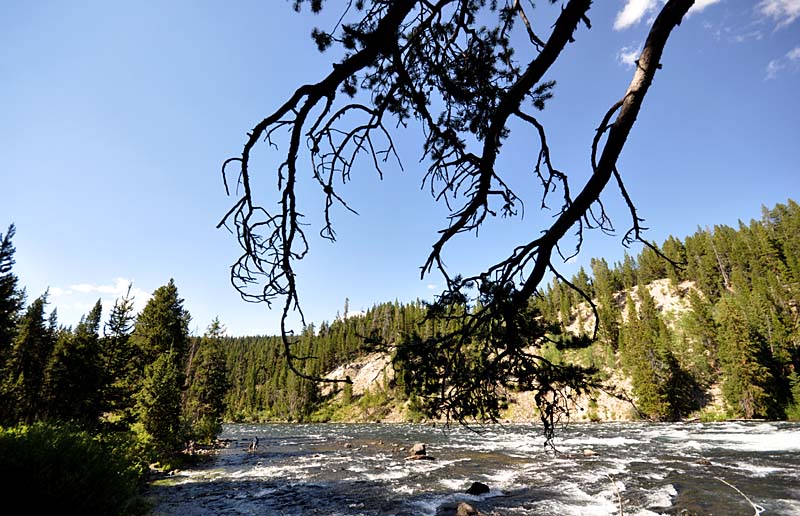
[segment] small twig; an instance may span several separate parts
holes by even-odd
[[[756,504],[746,495],[739,489],[735,486],[721,478],[715,476],[715,479],[721,482],[735,490],[738,493],[750,504],[755,511],[754,516],[758,516],[764,512],[765,512],[765,508],[761,506]]]
[[[535,46],[537,50],[541,50],[546,44],[535,34],[533,30],[530,22],[519,0],[515,0],[513,8],[517,11],[523,21],[527,31],[531,43]]]

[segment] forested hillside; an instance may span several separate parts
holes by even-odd
[[[291,373],[285,361],[281,337],[258,337],[226,338],[224,342],[231,385],[228,396],[226,416],[232,420],[295,420],[307,418],[322,400],[319,385]],[[352,361],[370,347],[366,339],[375,338],[391,343],[415,331],[431,334],[436,331],[435,323],[424,320],[426,308],[422,302],[404,304],[396,302],[377,305],[362,314],[351,315],[345,306],[344,314],[330,323],[321,323],[318,328],[310,324],[297,339],[299,344],[293,350],[299,356],[311,357],[300,363],[303,371],[307,375],[321,377],[338,365]]]
[[[762,218],[730,227],[701,228],[683,240],[671,236],[656,250],[646,248],[637,256],[626,255],[621,262],[610,265],[602,258],[591,260],[591,271],[580,270],[569,282],[594,301],[600,322],[597,341],[586,350],[565,352],[553,346],[541,351],[549,360],[598,366],[602,375],[620,368],[632,385],[631,394],[642,417],[658,420],[673,420],[697,413],[709,417],[782,418],[799,416],[800,382],[796,371],[800,363],[800,206],[792,200],[763,211]],[[364,400],[352,396],[348,389],[333,402],[322,397],[320,387],[289,372],[282,356],[283,344],[277,337],[225,338],[224,345],[232,389],[228,393],[226,418],[233,420],[298,420],[329,417],[331,403],[388,403],[406,399],[402,378],[414,372],[399,370],[397,376],[379,387],[381,399]],[[332,322],[308,327],[297,338],[296,355],[312,357],[300,363],[306,375],[320,376],[370,350],[369,342],[395,343],[415,332],[423,339],[441,329],[435,320],[426,319],[424,302],[379,304],[363,314],[344,314]],[[583,295],[566,283],[555,280],[530,301],[546,320],[556,321],[573,332],[593,333],[594,317]],[[663,312],[647,287],[660,279],[682,303],[684,310]],[[711,407],[712,393],[721,389],[723,405]]]
[[[739,224],[738,228],[723,226],[700,229],[683,241],[670,236],[659,249],[678,266],[672,265],[647,247],[636,259],[628,257],[610,267],[603,259],[591,260],[591,275],[582,270],[570,280],[596,300],[600,323],[599,344],[617,351],[616,357],[632,381],[639,408],[653,419],[676,419],[704,406],[709,388],[716,383],[721,386],[728,416],[749,418],[797,416],[795,403],[800,400],[800,387],[796,371],[800,363],[800,311],[800,207],[792,200],[771,209],[763,209],[762,219]],[[576,292],[562,283],[552,283],[538,301],[545,315],[569,323],[582,299]],[[689,310],[672,321],[658,311],[648,290],[641,287],[661,278],[668,278],[672,288],[678,291],[680,285],[688,287],[684,294]]]

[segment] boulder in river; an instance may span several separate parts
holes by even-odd
[[[471,495],[481,495],[489,492],[490,490],[489,486],[483,483],[479,482],[473,482],[469,488],[465,492]]]
[[[482,513],[469,504],[464,502],[455,502],[442,505],[437,509],[436,516],[486,516]]]
[[[410,451],[412,455],[423,455],[423,456],[427,454],[426,449],[426,445],[423,443],[416,443],[411,447]]]
[[[435,458],[427,455],[426,446],[424,443],[415,443],[410,449],[411,455],[406,457],[405,460],[435,460]]]

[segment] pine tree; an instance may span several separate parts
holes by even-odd
[[[686,263],[687,258],[686,253],[686,249],[683,243],[675,237],[670,235],[662,246],[663,253],[673,262],[680,265]],[[666,272],[673,286],[676,286],[685,279],[685,269],[679,268],[668,262],[666,265]]]
[[[227,374],[225,356],[221,347],[224,334],[224,329],[216,317],[200,342],[190,373],[184,413],[191,423],[193,432],[200,441],[212,441],[221,431],[222,416],[225,410],[225,400],[229,386]]]
[[[711,243],[714,237],[710,230],[698,229],[695,234],[686,239],[686,246],[687,266],[686,275],[689,280],[694,281],[696,286],[710,302],[715,303],[725,289],[724,280],[720,273],[719,263],[717,259],[718,253],[714,253],[715,246]]]
[[[144,376],[141,388],[135,397],[137,417],[148,441],[152,444],[156,457],[167,455],[177,450],[184,440],[184,435],[181,425],[181,377],[174,351],[167,351],[161,355],[152,363],[145,367]]]
[[[54,346],[55,335],[52,330],[53,317],[51,316],[49,326],[45,319],[45,307],[47,303],[47,292],[29,306],[20,320],[16,337],[13,342],[8,361],[7,372],[2,389],[5,406],[0,416],[7,422],[14,423],[20,421],[31,423],[43,415],[44,403],[44,373]]]
[[[591,279],[583,267],[580,267],[578,272],[572,277],[572,284],[582,292],[591,297],[596,295]],[[580,294],[573,289],[570,289],[569,293],[572,297],[575,304],[582,302],[584,299]]]
[[[183,358],[187,351],[188,326],[191,318],[188,313],[183,307],[183,300],[179,296],[174,280],[170,279],[167,285],[160,287],[154,291],[152,297],[138,317],[132,337],[139,350],[150,360],[154,360],[162,354],[171,351],[179,358]]]
[[[15,226],[11,224],[5,235],[0,234],[0,424],[12,420],[11,411],[16,408],[10,392],[12,382],[11,378],[12,374],[9,361],[12,345],[15,339],[18,320],[24,304],[24,291],[18,288],[18,277],[12,272],[15,249],[11,241],[15,233]]]
[[[599,332],[598,336],[601,342],[610,348],[616,350],[618,346],[621,313],[616,303],[615,292],[621,289],[621,282],[617,282],[604,259],[592,259],[591,263],[594,279],[594,285],[599,321]]]
[[[652,249],[646,246],[639,256],[638,261],[638,280],[640,284],[647,284],[662,278],[667,277],[667,267],[668,263]]]
[[[752,329],[747,320],[746,313],[741,304],[731,295],[725,295],[719,305],[720,341],[720,358],[723,380],[722,392],[726,402],[733,415],[746,418],[765,417],[775,412],[769,394],[773,377],[765,362],[765,354],[764,343],[756,332]]]
[[[47,403],[47,418],[65,421],[74,420],[86,425],[97,424],[101,411],[100,399],[102,391],[104,376],[100,360],[99,331],[102,307],[99,299],[91,311],[83,317],[73,333],[67,330],[59,331],[53,352],[48,363],[45,378],[45,387]]]
[[[616,267],[619,269],[620,278],[624,289],[632,289],[637,285],[638,271],[638,265],[634,259],[625,251],[623,262]]]
[[[656,309],[654,301],[647,288],[641,285],[637,289],[640,305],[638,311],[632,298],[628,295],[626,312],[627,320],[622,330],[621,347],[622,363],[633,382],[633,393],[636,398],[639,410],[650,419],[659,420],[676,420],[693,408],[692,397],[697,387],[693,379],[682,370],[676,358],[671,350],[673,335]]]
[[[138,387],[139,374],[137,370],[136,349],[130,341],[135,319],[133,300],[130,294],[130,284],[125,296],[116,300],[110,312],[108,321],[104,327],[104,335],[100,342],[100,361],[104,374],[101,397],[101,412],[114,412],[128,420],[132,419],[133,397]]]
[[[184,440],[185,432],[181,425],[182,391],[186,377],[184,369],[188,352],[188,329],[190,315],[183,307],[183,300],[179,296],[174,282],[171,278],[168,284],[157,289],[137,319],[134,330],[130,338],[130,344],[136,351],[133,357],[133,378],[128,380],[129,387],[136,390],[136,400],[135,417],[151,440],[158,456],[175,451]],[[118,323],[124,323],[123,318]]]
[[[175,360],[177,369],[182,372],[187,355],[190,315],[183,307],[183,300],[179,296],[174,280],[170,279],[167,285],[157,288],[136,321],[135,328],[131,337],[131,343],[137,351],[135,359],[138,364],[138,371],[141,372],[146,365],[151,363],[167,353]]]
[[[16,331],[17,322],[24,304],[24,292],[18,286],[18,277],[12,272],[15,249],[12,242],[15,232],[15,227],[12,223],[4,235],[0,232],[0,382],[2,378],[3,371]]]
[[[656,419],[666,419],[670,411],[668,401],[665,394],[659,387],[653,370],[654,360],[652,337],[645,324],[640,320],[639,313],[632,297],[628,295],[626,299],[626,322],[622,327],[620,334],[620,343],[621,361],[626,373],[631,377],[634,395],[637,401],[637,408],[646,417]]]
[[[787,409],[786,412],[787,417],[791,420],[798,421],[800,420],[800,375],[798,375],[796,371],[793,371],[789,376],[792,398],[792,402]]]
[[[689,294],[689,300],[690,308],[683,320],[684,332],[684,337],[690,340],[693,362],[692,369],[702,385],[710,386],[716,378],[716,373],[719,367],[718,348],[718,338],[719,328],[713,313],[714,306],[696,290],[692,289]]]

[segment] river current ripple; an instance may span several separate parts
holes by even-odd
[[[624,515],[800,515],[800,423],[729,422],[659,424],[637,423],[575,424],[560,428],[556,442],[557,454],[544,448],[540,428],[530,425],[496,425],[483,427],[479,434],[457,426],[446,430],[425,425],[401,424],[225,425],[223,436],[231,445],[199,469],[183,471],[150,487],[157,515],[209,515],[213,514],[371,516],[434,516],[443,505],[464,501],[488,515],[618,515],[621,503]],[[423,442],[436,461],[406,461],[407,449],[416,442]],[[491,492],[478,496],[463,493],[474,480],[489,485]],[[261,442],[256,452],[248,452],[247,446],[255,435]]]

